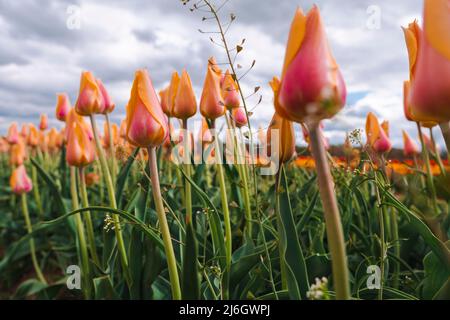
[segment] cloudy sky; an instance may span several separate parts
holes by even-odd
[[[117,105],[112,118],[117,123],[123,118],[135,70],[146,66],[157,90],[167,85],[172,71],[186,69],[190,74],[199,98],[208,57],[215,55],[219,63],[225,61],[224,50],[209,40],[217,34],[202,34],[197,30],[216,31],[216,26],[212,20],[201,21],[206,12],[192,12],[178,0],[107,0],[0,0],[0,134],[4,134],[12,121],[37,123],[39,114],[47,112],[54,126],[59,125],[53,116],[57,92],[67,92],[74,104],[76,99],[81,70],[90,70],[104,82]],[[408,60],[401,27],[421,16],[422,0],[314,0],[229,0],[219,13],[226,23],[231,12],[238,16],[226,34],[232,47],[245,38],[244,50],[238,55],[237,61],[242,67],[242,73],[256,60],[255,66],[243,80],[242,85],[247,94],[252,94],[254,86],[261,86],[262,103],[253,110],[252,123],[255,128],[261,125],[266,127],[273,112],[271,91],[267,81],[280,73],[290,23],[297,5],[308,11],[314,2],[321,10],[333,52],[345,78],[349,93],[347,106],[336,118],[326,123],[326,135],[335,143],[340,143],[347,131],[364,127],[365,115],[370,111],[391,122],[391,134],[396,145],[402,146],[401,129],[406,129],[415,137],[415,126],[403,120],[402,101],[402,83],[408,76]],[[251,110],[259,97],[248,100]]]

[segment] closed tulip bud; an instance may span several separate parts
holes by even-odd
[[[184,69],[181,76],[179,81],[177,91],[175,96],[174,103],[172,111],[172,115],[177,118],[184,120],[194,116],[197,111],[197,104],[195,95],[189,75]]]
[[[100,180],[100,176],[97,174],[93,172],[88,172],[90,173],[85,174],[85,178],[86,184],[88,187],[98,183]]]
[[[71,103],[70,103],[68,95],[65,93],[59,93],[61,94],[57,94],[57,99],[56,112],[56,118],[61,121],[65,122],[66,120],[67,115],[69,112],[71,108]]]
[[[201,142],[203,146],[213,142],[213,138],[207,122],[205,118],[202,118],[202,124],[201,128],[199,132],[199,139]]]
[[[100,79],[96,79],[96,81],[102,95],[104,103],[104,108],[102,112],[101,113],[105,114],[113,112],[114,108],[115,110],[115,105],[112,100],[102,81]]]
[[[48,119],[46,114],[41,114],[40,119],[39,129],[42,131],[46,130],[48,127]]]
[[[220,85],[221,77],[219,72],[215,65],[209,60],[200,103],[200,110],[202,115],[206,118],[213,120],[222,116],[225,112],[225,106],[222,97]]]
[[[106,122],[104,124],[104,132],[103,143],[106,148],[109,148],[110,146],[110,134],[108,126]],[[118,129],[119,131],[117,124],[113,123],[112,125],[111,123],[112,139],[113,144],[117,144],[118,142]]]
[[[27,155],[26,152],[26,148],[25,144],[23,140],[19,140],[19,142],[11,146],[10,151],[10,165],[13,166],[19,166],[23,164],[25,160]]]
[[[450,120],[450,35],[450,13],[448,0],[424,0],[424,20],[423,30],[419,36],[417,57],[413,81],[411,85],[410,102],[413,108],[417,113],[429,117],[438,122],[446,122]]]
[[[18,195],[19,195],[30,192],[32,189],[32,182],[30,178],[28,176],[25,168],[22,164],[13,171],[11,176],[10,179],[10,185],[12,192]]]
[[[80,85],[78,98],[75,106],[76,112],[80,115],[85,116],[89,116],[95,114],[103,113],[105,108],[105,104],[104,100],[103,95],[96,80],[91,72],[87,71],[81,73]]]
[[[287,46],[279,95],[279,108],[284,110],[279,114],[295,122],[319,122],[320,120],[333,117],[345,104],[346,98],[346,87],[340,71],[332,54],[327,40],[323,23],[318,9],[315,5],[306,16],[298,8],[292,23]]]
[[[37,128],[32,124],[30,124],[29,127],[29,133],[26,141],[28,146],[33,147],[33,148],[38,146],[39,142],[39,132]]]
[[[267,133],[267,155],[270,157],[275,156],[279,159],[280,163],[284,163],[290,160],[294,156],[295,152],[295,134],[292,122],[288,120],[283,118],[276,113],[275,113],[268,128]],[[277,131],[278,136],[278,140],[272,141],[272,136],[276,134]]]
[[[124,121],[121,121],[119,130],[119,134],[120,138],[125,139],[126,139],[126,120],[122,120]]]
[[[83,167],[92,163],[95,159],[95,148],[93,143],[90,139],[86,131],[81,122],[75,121],[71,123],[71,127],[69,131],[66,153],[66,160],[69,165],[79,167]]]
[[[48,145],[49,151],[53,152],[57,151],[57,150],[59,146],[59,132],[54,128],[53,128],[49,131],[48,136]]]
[[[39,143],[38,145],[39,149],[43,152],[47,152],[48,150],[48,138],[46,134],[42,131],[39,131],[38,135],[39,139]]]
[[[417,155],[419,153],[419,149],[417,145],[408,134],[405,130],[402,130],[403,135],[404,147],[403,152],[406,157]]]
[[[76,108],[71,108],[66,118],[65,141],[66,140],[67,142],[70,132],[70,131],[73,127],[73,123],[76,122],[80,123],[80,124],[84,129],[90,140],[93,140],[93,133],[91,127],[84,121],[83,117],[78,114],[75,109]]]
[[[228,70],[227,70],[223,78],[221,86],[224,103],[227,109],[229,109],[238,108],[240,105],[240,101],[239,90],[238,86],[236,82]]]
[[[144,68],[136,72],[127,109],[127,140],[134,145],[142,147],[155,147],[160,145],[164,142],[169,130],[166,117],[162,109],[148,73]]]
[[[7,140],[9,144],[17,144],[19,141],[19,136],[18,127],[16,122],[13,122],[9,128],[8,131],[7,136]]]
[[[174,71],[172,74],[171,79],[168,90],[167,97],[167,102],[171,117],[175,116],[174,115],[173,113],[175,102],[175,100],[177,95],[180,82],[180,77],[178,73],[179,72]]]
[[[392,148],[392,144],[386,132],[386,125],[384,129],[381,125],[380,125],[376,116],[371,112],[369,112],[366,122],[366,132],[368,145],[377,153],[384,153],[389,152]]]
[[[164,89],[159,91],[160,101],[161,107],[163,111],[168,117],[172,117],[169,100],[169,93],[170,85]]]
[[[242,108],[235,108],[231,110],[232,115],[232,119],[234,120],[236,127],[240,128],[246,125],[247,125],[247,118],[245,110]]]
[[[27,139],[25,138],[29,135],[28,134],[29,129],[27,124],[23,124],[21,128],[21,130],[20,134],[22,138]]]
[[[3,154],[8,153],[9,149],[9,145],[5,138],[0,137],[0,153]]]

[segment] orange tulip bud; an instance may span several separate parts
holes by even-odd
[[[111,113],[115,109],[115,105],[111,99],[111,98],[103,83],[100,79],[96,79],[96,81],[102,95],[104,103],[104,108],[102,112],[104,114]]]
[[[292,23],[287,46],[279,95],[279,108],[283,109],[282,116],[296,122],[319,122],[320,120],[333,117],[345,104],[346,98],[346,88],[343,78],[330,50],[321,16],[318,9],[315,5],[306,16],[298,8]]]
[[[136,72],[127,109],[127,138],[129,142],[137,146],[144,147],[153,147],[161,145],[164,141],[169,131],[167,120],[163,112],[147,70],[141,69]]]
[[[161,107],[163,111],[168,117],[172,117],[170,106],[169,97],[169,92],[170,86],[167,87],[159,92],[160,100]]]
[[[240,106],[240,102],[239,89],[237,84],[228,70],[227,70],[223,78],[221,87],[222,91],[222,94],[225,106],[229,109],[237,108]]]
[[[32,182],[30,178],[28,176],[25,168],[23,165],[19,165],[13,172],[10,178],[10,185],[12,192],[19,195],[21,194],[30,192],[32,189]]]
[[[0,137],[0,153],[5,154],[3,153],[8,153],[9,149],[9,145],[5,138]]]
[[[246,125],[247,125],[247,117],[244,108],[235,108],[231,110],[232,115],[232,119],[234,120],[236,127],[240,128]]]
[[[225,112],[225,108],[221,93],[220,83],[221,81],[221,77],[217,67],[213,64],[215,60],[209,59],[208,64],[207,71],[205,79],[201,98],[200,103],[200,110],[202,115],[206,118],[213,120],[217,118],[222,116]]]
[[[69,165],[78,167],[82,167],[87,165],[91,163],[95,160],[95,148],[93,143],[90,139],[82,123],[77,121],[73,121],[70,125],[72,127],[68,130],[69,132],[66,153],[66,160]]]
[[[27,124],[23,124],[21,128],[21,130],[20,134],[22,138],[27,139],[25,138],[29,135],[28,134],[29,129]]]
[[[419,153],[419,149],[417,145],[408,134],[405,130],[402,130],[403,136],[404,145],[404,149],[403,152],[405,156],[413,156]]]
[[[57,119],[61,121],[66,121],[67,114],[68,114],[71,108],[71,103],[70,103],[68,95],[65,93],[59,93],[61,94],[57,94],[56,117]]]
[[[13,166],[19,166],[23,164],[25,160],[27,155],[26,152],[26,147],[24,141],[20,138],[19,142],[11,146],[10,151],[10,164]]]
[[[392,148],[392,144],[386,132],[386,128],[381,127],[376,116],[371,112],[367,115],[366,126],[366,132],[368,145],[377,153],[382,153],[389,152]]]
[[[16,122],[13,122],[9,128],[8,131],[7,135],[7,139],[8,143],[13,144],[17,144],[19,141],[19,136],[18,127]]]
[[[78,98],[75,107],[76,111],[79,115],[88,116],[94,114],[103,113],[105,108],[105,102],[100,88],[97,82],[92,73],[88,71],[84,71],[81,75],[80,85]]]
[[[417,113],[429,117],[433,120],[439,122],[445,122],[450,120],[450,32],[450,13],[448,0],[424,0],[424,27],[418,45],[418,51],[416,64],[413,81],[411,85],[410,101],[412,108]]]
[[[86,184],[88,187],[98,183],[100,180],[100,176],[97,174],[93,172],[92,172],[85,174],[85,178]]]
[[[104,130],[103,145],[107,148],[111,147],[110,146],[110,134],[108,126],[106,122],[104,124]],[[113,123],[111,124],[112,138],[112,142],[114,145],[118,143],[118,129],[119,131],[117,124]]]
[[[46,114],[41,114],[40,118],[40,122],[39,126],[40,130],[44,131],[45,130],[48,128],[48,119]]]
[[[281,163],[287,162],[294,156],[295,152],[295,135],[293,126],[292,122],[283,118],[276,113],[275,113],[268,128],[267,133],[267,155],[270,157],[274,156],[278,158]],[[276,131],[274,130],[278,130],[278,140],[272,141],[272,135],[274,135]],[[275,145],[271,143],[275,141]]]
[[[29,133],[27,137],[27,145],[28,145],[33,148],[38,146],[39,142],[39,132],[37,128],[32,124],[30,124],[29,127]]]
[[[184,120],[194,116],[197,111],[197,104],[195,95],[189,75],[184,69],[180,78],[177,87],[177,91],[175,97],[172,111],[172,115],[177,118]]]
[[[126,139],[126,120],[122,120],[124,121],[121,121],[119,130],[119,134],[120,138],[125,139]]]

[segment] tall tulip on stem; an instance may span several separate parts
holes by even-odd
[[[99,137],[94,114],[104,112],[105,104],[103,95],[94,76],[89,72],[83,72],[81,76],[80,86],[80,90],[77,102],[75,108],[78,114],[85,116],[89,116],[90,119],[98,156],[100,161],[100,165],[103,177],[105,180],[111,207],[117,209],[114,186],[108,166],[103,148]],[[125,248],[125,245],[120,224],[120,220],[118,214],[113,214],[114,226],[115,233],[122,266],[126,278],[129,283],[128,259]]]
[[[156,154],[156,148],[164,142],[169,130],[167,121],[159,102],[148,73],[144,68],[136,72],[127,109],[127,126],[126,135],[129,142],[136,146],[147,148],[149,155],[149,164],[153,197],[163,240],[167,261],[172,292],[172,298],[176,300],[181,299],[181,291],[176,260],[169,228],[162,200]]]
[[[350,294],[346,252],[341,220],[334,190],[334,183],[331,175],[326,152],[320,132],[319,124],[322,119],[331,118],[345,105],[346,91],[344,80],[334,59],[327,41],[324,26],[318,9],[315,5],[306,16],[298,8],[292,23],[287,46],[278,99],[275,104],[276,111],[283,118],[293,121],[306,123],[310,132],[310,145],[316,164],[319,191],[322,201],[329,248],[331,254],[333,278],[337,299],[350,299]]]

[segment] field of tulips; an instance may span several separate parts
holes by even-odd
[[[253,128],[247,98],[253,92],[244,92],[233,56],[241,53],[244,43],[231,47],[216,7],[209,0],[184,1],[185,6],[208,13],[216,23],[217,33],[227,58],[225,65],[205,56],[205,75],[201,97],[196,97],[188,71],[173,72],[168,88],[155,88],[151,80],[152,70],[136,70],[127,106],[114,105],[113,94],[95,74],[95,70],[82,72],[77,98],[58,92],[54,117],[61,121],[63,129],[49,128],[47,114],[34,123],[12,123],[0,142],[0,299],[64,299],[239,300],[450,299],[450,170],[447,159],[450,136],[450,38],[444,30],[450,30],[449,0],[424,0],[423,27],[416,20],[403,29],[410,62],[409,80],[397,85],[404,88],[404,106],[398,106],[398,112],[417,125],[417,139],[403,131],[404,150],[393,149],[390,135],[389,119],[379,120],[373,112],[368,113],[365,128],[355,128],[339,146],[330,145],[324,135],[323,120],[332,118],[346,105],[346,85],[327,41],[324,23],[316,5],[306,13],[297,8],[290,28],[283,69],[269,84],[273,91],[274,116],[265,128]],[[111,121],[111,113],[126,109],[126,118],[119,124]],[[307,147],[300,148],[293,129],[302,130]],[[448,150],[441,151],[434,138],[442,134]],[[199,112],[202,120],[197,124],[194,118]]]

